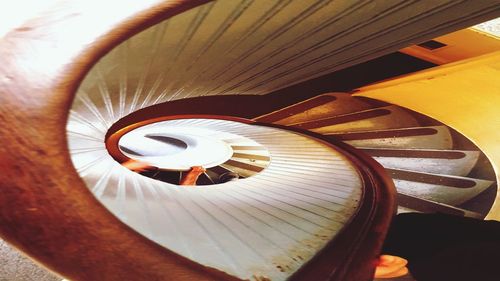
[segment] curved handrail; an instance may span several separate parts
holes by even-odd
[[[343,230],[331,241],[306,265],[293,276],[290,280],[368,280],[372,280],[375,261],[379,255],[393,215],[396,213],[396,190],[393,182],[381,165],[369,156],[349,145],[327,136],[296,128],[273,124],[269,126],[290,130],[313,137],[341,151],[355,165],[363,180],[363,194],[357,212]],[[336,264],[335,269],[327,265]]]
[[[69,1],[40,18],[28,22],[7,34],[0,43],[0,117],[4,123],[0,127],[0,179],[2,190],[0,194],[0,236],[49,268],[73,280],[161,280],[173,277],[177,280],[237,280],[214,269],[204,267],[161,247],[140,235],[118,220],[98,202],[88,190],[72,166],[67,147],[65,128],[69,108],[78,85],[92,65],[109,50],[130,36],[158,22],[192,7],[208,1],[204,0],[131,1],[105,1],[99,5],[113,7],[113,14],[99,19],[99,25],[88,26],[95,20],[96,14],[87,12],[94,6],[83,2]],[[367,266],[363,279],[367,279],[372,266],[368,261],[377,254],[374,250],[363,263],[353,254],[348,258],[349,264],[345,270],[327,273],[331,277],[340,280],[356,271],[358,266]],[[382,238],[394,206],[390,204],[383,204],[380,208],[370,203],[369,214],[374,220],[385,227],[375,228]],[[361,227],[357,247],[350,245],[346,250],[357,252],[364,243],[379,250],[381,241],[372,243],[368,234],[371,228]],[[374,195],[390,200],[392,192],[373,189]],[[373,175],[381,183],[385,180]],[[105,12],[107,7],[99,7]]]
[[[156,122],[170,120],[195,118],[227,120],[262,126],[272,127],[296,132],[315,139],[341,152],[355,165],[363,180],[363,196],[357,211],[345,228],[331,241],[308,263],[292,276],[290,280],[372,280],[374,261],[380,252],[384,238],[392,217],[396,210],[396,194],[394,184],[381,165],[370,157],[350,146],[333,138],[302,129],[273,124],[258,122],[246,119],[248,115],[244,113],[238,114],[233,112],[233,106],[228,106],[223,97],[198,97],[170,103],[158,104],[135,112],[117,121],[109,130],[106,136],[106,146],[111,155],[119,162],[128,160],[118,148],[118,142],[121,136],[134,129]],[[195,100],[206,107],[190,107],[190,100]],[[175,115],[167,115],[163,113],[175,111]],[[231,116],[215,115],[224,113],[231,114]],[[236,96],[233,101],[237,101]],[[224,103],[224,108],[220,107]]]
[[[78,85],[92,65],[109,50],[130,36],[158,22],[206,1],[202,0],[188,0],[152,1],[100,1],[100,10],[107,12],[106,16],[99,19],[99,25],[91,25],[95,20],[94,6],[84,1],[73,1],[59,2],[60,6],[8,33],[0,42],[0,117],[3,123],[0,127],[0,181],[2,189],[0,193],[0,234],[5,240],[46,266],[72,280],[162,280],[174,277],[178,280],[236,280],[227,274],[202,266],[161,247],[140,235],[118,220],[94,198],[72,166],[67,147],[65,128],[69,108]],[[113,8],[113,13],[108,14],[108,6]]]

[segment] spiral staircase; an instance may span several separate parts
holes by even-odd
[[[327,93],[250,119],[242,118],[237,114],[225,115],[224,108],[232,108],[237,97],[203,97],[153,105],[131,113],[112,125],[107,131],[99,130],[87,119],[90,111],[96,119],[106,114],[106,108],[86,101],[83,108],[75,102],[67,127],[69,148],[74,166],[96,198],[122,221],[153,241],[199,263],[222,270],[241,279],[262,280],[283,280],[291,278],[322,248],[346,229],[366,196],[362,167],[339,142],[356,147],[355,151],[369,155],[383,166],[394,181],[398,194],[399,212],[440,212],[483,219],[493,200],[485,191],[494,185],[494,181],[472,177],[478,173],[494,179],[489,163],[477,162],[485,156],[464,137],[445,125],[400,107],[365,98],[354,97],[347,93]],[[199,177],[196,186],[180,186],[179,181],[191,166],[206,166],[206,172]],[[132,160],[146,162],[158,168],[152,172],[135,173],[119,164]],[[467,208],[467,202],[476,201],[485,208],[482,212]],[[226,173],[238,175],[230,181],[222,180]],[[194,103],[205,105],[196,109],[185,106]],[[175,108],[175,115],[166,114]],[[211,111],[222,115],[209,115]]]
[[[203,265],[220,270],[242,279],[259,280],[272,280],[324,278],[320,268],[310,267],[310,260],[317,259],[320,248],[325,258],[335,259],[341,248],[331,246],[331,241],[345,235],[344,226],[360,219],[370,221],[372,216],[361,210],[367,198],[383,200],[384,196],[374,196],[369,188],[378,184],[372,175],[366,173],[359,157],[352,155],[350,149],[317,134],[225,115],[180,115],[152,118],[125,125],[127,119],[142,118],[147,110],[155,111],[153,106],[128,115],[117,127],[113,127],[105,134],[89,127],[91,123],[78,118],[70,118],[68,125],[68,142],[74,166],[96,198],[122,221],[156,243]],[[179,186],[179,178],[192,166],[205,166],[207,172],[197,180],[205,185],[192,186]],[[119,164],[131,159],[147,162],[159,169],[153,173],[135,173]],[[238,180],[221,181],[223,175],[229,172],[237,175]],[[354,236],[370,234],[365,224]],[[71,116],[81,116],[80,112],[74,108]],[[176,105],[177,110],[182,110],[182,106]],[[97,111],[103,110],[92,104]],[[105,143],[97,140],[107,139]]]
[[[307,130],[335,140],[340,140],[368,154],[385,167],[393,179],[399,192],[398,197],[399,211],[442,212],[479,218],[483,218],[486,214],[460,208],[465,202],[470,201],[493,185],[493,181],[468,176],[472,170],[481,170],[483,177],[494,178],[489,163],[478,163],[479,158],[486,158],[475,146],[467,143],[467,139],[446,126],[436,121],[430,126],[421,126],[429,122],[425,117],[396,106],[383,104],[376,101],[354,97],[346,93],[333,93],[321,95],[252,119],[259,123],[279,125]],[[176,146],[160,135],[176,133],[192,134],[194,128],[215,127],[214,132],[209,134],[202,132],[204,138],[218,137],[232,147],[232,156],[222,161],[217,165],[210,163],[206,171],[198,180],[197,185],[208,185],[222,183],[219,178],[226,173],[238,174],[241,179],[250,177],[264,170],[271,160],[271,156],[293,154],[294,148],[281,153],[267,151],[266,136],[257,137],[258,133],[250,139],[243,138],[237,133],[245,131],[245,127],[232,129],[233,134],[228,134],[215,120],[205,119],[181,119],[186,121],[157,123],[149,133],[138,131],[143,136],[129,137],[116,151],[120,150],[131,153],[128,157],[121,153],[111,155],[120,162],[127,161],[122,158],[128,158],[147,153],[144,148],[149,147],[152,154],[157,153],[164,148]],[[92,150],[92,142],[79,138],[77,132],[70,131],[69,141],[75,165],[82,175],[86,175],[86,170],[96,165],[105,155],[104,148]],[[165,169],[144,175],[162,181],[178,184],[183,172]],[[304,153],[303,168],[307,167],[306,159],[318,164],[318,159],[323,159],[327,156]],[[97,151],[104,153],[86,161],[79,160]],[[293,143],[283,136],[272,135],[267,137],[271,139],[280,138],[280,142]],[[483,198],[481,204],[487,208],[492,203],[492,199]],[[321,174],[310,178],[304,178],[305,182],[312,182]],[[184,171],[200,163],[183,166]],[[200,151],[193,157],[201,157],[204,152]],[[284,159],[281,163],[291,163],[291,159]],[[70,123],[70,128],[78,127],[75,123]],[[181,163],[180,159],[174,158],[175,163]],[[320,171],[322,166],[316,166],[316,170]],[[176,118],[188,118],[181,115]],[[282,177],[275,181],[284,181]],[[184,129],[184,122],[188,128]],[[221,155],[226,152],[217,152]]]
[[[489,171],[488,179],[494,179],[491,166],[487,162],[476,166],[480,157],[485,158],[475,145],[468,145],[470,150],[459,150],[467,142],[465,138],[446,126],[435,121],[426,126],[421,124],[429,124],[425,117],[393,105],[381,104],[372,100],[353,97],[347,94],[338,93],[322,95],[257,118],[260,122],[270,122],[310,130],[345,142],[368,154],[385,167],[388,174],[392,177],[398,190],[399,211],[441,212],[482,218],[486,215],[459,208],[460,205],[472,199],[492,185],[493,181],[467,177],[473,169]],[[482,205],[491,205],[492,199],[482,201]],[[484,177],[488,172],[483,172]]]
[[[342,93],[308,92],[311,98],[284,106],[271,106],[270,93],[283,90],[282,100],[287,100],[287,87],[357,64],[417,42],[499,15],[498,2],[447,1],[428,3],[421,1],[156,1],[136,1],[77,2],[67,1],[8,33],[0,42],[0,91],[0,109],[1,159],[0,234],[6,241],[55,272],[74,280],[370,280],[392,215],[396,212],[396,195],[400,211],[441,212],[483,218],[493,198],[495,176],[483,153],[461,134],[433,119],[392,104]],[[193,165],[207,168],[196,186],[179,186],[179,180]],[[155,170],[136,173],[121,165],[127,161],[148,162]]]

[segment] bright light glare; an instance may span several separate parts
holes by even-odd
[[[54,4],[59,0],[17,0],[15,1],[3,1],[0,4],[0,39],[9,31],[23,24],[27,20],[34,17],[38,14]]]
[[[500,37],[500,18],[496,18],[496,19],[491,20],[474,26],[473,28],[489,34],[498,37]]]

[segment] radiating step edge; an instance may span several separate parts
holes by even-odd
[[[298,128],[310,130],[324,134],[329,134],[339,132],[349,132],[373,130],[379,130],[400,128],[415,127],[420,125],[413,115],[412,115],[406,110],[400,107],[393,105],[381,107],[343,114],[331,114],[326,118],[311,120],[302,123],[290,124],[290,125]]]
[[[459,205],[475,197],[492,185],[494,181],[464,177],[417,172],[405,170],[391,169],[385,169],[392,178],[399,192],[428,200],[455,206]]]
[[[353,132],[330,134],[325,134],[328,136],[346,143],[358,148],[376,148],[399,149],[426,149],[447,150],[451,150],[453,146],[453,142],[451,134],[449,130],[446,126],[426,126],[424,127],[417,127],[382,130],[374,130],[358,132]]]
[[[398,192],[397,197],[398,206],[410,209],[418,212],[429,213],[442,213],[461,216],[476,218],[481,219],[485,216],[481,214],[473,211],[472,211],[445,204],[424,199]]]
[[[475,166],[480,156],[480,151],[448,150],[434,150],[412,149],[385,149],[363,148],[358,148],[372,157],[386,168],[409,170],[419,172],[459,176],[467,176]]]
[[[325,117],[333,113],[336,114],[343,114],[373,108],[373,106],[362,100],[353,98],[349,93],[326,93],[286,107],[258,117],[253,120],[266,123],[274,123],[284,125],[288,125],[294,123],[303,122],[307,120]],[[336,106],[337,104],[342,106]]]

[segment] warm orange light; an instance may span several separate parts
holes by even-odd
[[[400,52],[440,65],[477,57],[485,54],[492,53],[500,49],[500,38],[483,32],[477,29],[468,28],[448,34],[432,39],[447,46],[431,50],[426,49],[417,45],[407,47],[400,50]]]
[[[153,166],[148,163],[139,161],[137,160],[131,159],[127,161],[122,163],[122,167],[123,166],[135,172],[142,172],[155,169],[157,168]]]
[[[206,169],[200,166],[194,166],[196,167],[192,167],[190,171],[186,174],[183,177],[180,182],[180,185],[190,185],[192,186],[196,185],[196,180],[197,182],[198,177],[206,171]]]
[[[406,266],[408,261],[400,257],[388,255],[381,255],[377,261],[377,264],[375,272],[375,278],[392,278],[404,276],[408,273],[408,269]]]

